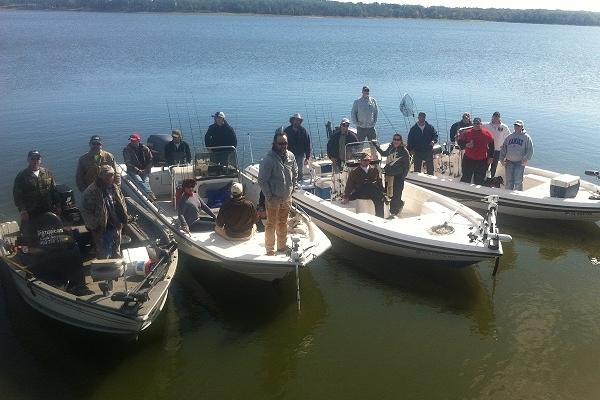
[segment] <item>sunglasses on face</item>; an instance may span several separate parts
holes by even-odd
[[[393,138],[393,141],[400,141],[403,139],[397,138]]]
[[[282,146],[287,146],[288,144],[288,142],[277,142],[277,145]]]

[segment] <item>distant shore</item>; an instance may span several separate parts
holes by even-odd
[[[496,22],[562,25],[593,26],[600,26],[600,12],[533,9],[528,10],[467,8],[432,7],[379,3],[345,3],[334,1],[306,0],[249,0],[242,3],[214,0],[191,0],[182,7],[175,3],[133,3],[129,8],[129,2],[96,1],[94,7],[90,7],[85,0],[32,0],[25,2],[0,0],[0,9],[9,10],[31,10],[97,12],[199,14],[230,15],[250,15],[295,16],[319,18],[374,18],[397,19],[429,19],[466,21],[470,20]]]

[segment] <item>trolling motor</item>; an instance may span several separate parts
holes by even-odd
[[[481,200],[489,204],[487,210],[484,220],[481,223],[476,233],[473,232],[469,233],[469,237],[472,242],[480,238],[484,242],[487,244],[488,248],[496,251],[499,247],[499,242],[507,242],[512,241],[512,236],[507,234],[499,234],[496,219],[499,195],[490,195]]]
[[[594,176],[598,179],[600,179],[600,171],[594,170],[585,170],[585,175],[590,176]],[[591,194],[589,197],[590,200],[600,200],[600,191],[596,191],[596,192]]]

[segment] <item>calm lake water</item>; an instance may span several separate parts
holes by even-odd
[[[5,399],[101,399],[108,398],[239,399],[373,398],[378,399],[598,399],[600,393],[600,269],[588,260],[600,254],[600,228],[592,224],[571,224],[501,218],[501,229],[515,238],[506,248],[496,280],[491,277],[493,263],[481,263],[457,272],[382,257],[334,240],[334,249],[301,273],[302,312],[296,312],[293,278],[283,281],[279,288],[234,281],[190,261],[181,263],[167,307],[159,322],[134,343],[118,343],[59,325],[28,309],[8,286],[0,298],[0,391]],[[581,175],[584,169],[600,168],[597,152],[600,98],[600,30],[596,28],[475,22],[281,17],[0,11],[0,133],[3,155],[0,159],[0,215],[2,220],[16,218],[11,192],[14,175],[25,166],[26,151],[37,147],[59,181],[73,185],[76,160],[86,149],[91,134],[103,135],[106,148],[119,157],[131,131],[140,131],[143,137],[181,127],[189,144],[201,144],[212,113],[222,109],[238,133],[241,160],[250,163],[250,141],[256,160],[264,154],[274,130],[296,112],[304,113],[318,155],[325,147],[324,120],[346,117],[363,84],[369,84],[382,109],[378,130],[384,138],[413,124],[397,111],[401,93],[409,92],[444,139],[450,126],[467,109],[486,120],[498,109],[508,123],[522,118],[536,145],[532,165]]]

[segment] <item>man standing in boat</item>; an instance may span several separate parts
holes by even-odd
[[[13,191],[13,196],[14,202],[20,213],[21,227],[23,231],[23,225],[32,218],[40,214],[47,212],[53,212],[57,209],[58,203],[56,192],[56,185],[52,174],[48,169],[41,167],[41,153],[37,150],[30,150],[27,156],[28,167],[19,172],[14,180]]]
[[[103,149],[103,143],[101,137],[97,135],[93,135],[90,140],[89,143],[90,150],[79,158],[76,174],[76,183],[80,192],[83,192],[89,185],[95,181],[99,174],[100,167],[103,165],[110,165],[116,172],[117,170],[115,160],[113,155]],[[120,185],[120,174],[115,174],[115,184]]]
[[[86,227],[91,233],[96,253],[96,258],[100,259],[113,258],[121,258],[121,252],[120,246],[122,229],[128,220],[127,207],[122,193],[119,187],[115,183],[115,171],[111,165],[102,165],[99,169],[99,174],[95,181],[87,187],[83,193],[83,199],[82,214]]]
[[[487,169],[493,160],[494,144],[494,140],[491,132],[482,126],[481,118],[475,117],[473,120],[473,127],[460,132],[457,141],[460,147],[465,150],[462,161],[462,173],[461,182],[471,183],[471,181],[477,185],[483,185]]]
[[[127,173],[135,182],[139,184],[144,192],[151,201],[157,200],[150,186],[149,179],[153,162],[153,158],[151,150],[146,146],[141,143],[141,137],[139,133],[135,132],[129,136],[129,144],[124,148],[123,153],[124,158],[127,169]]]
[[[301,181],[303,177],[303,165],[308,165],[311,153],[311,144],[310,137],[305,129],[302,125],[303,119],[299,113],[296,113],[290,117],[290,124],[284,131],[288,138],[288,150],[294,154],[298,167],[298,181]]]
[[[435,128],[426,121],[426,114],[423,112],[419,112],[418,117],[418,121],[410,129],[407,140],[407,149],[413,156],[414,172],[421,172],[422,163],[425,162],[428,175],[434,175],[433,155],[433,145],[437,143],[438,139],[438,134]]]
[[[370,96],[370,88],[367,86],[363,86],[362,91],[362,96],[358,99],[354,101],[351,113],[352,122],[357,128],[357,135],[359,141],[372,140],[376,139],[376,134],[375,125],[377,121],[378,113],[378,106],[376,100]]]
[[[534,150],[532,140],[529,134],[524,130],[524,124],[522,120],[516,120],[514,124],[514,132],[507,137],[504,142],[501,149],[500,156],[502,163],[505,167],[506,177],[506,189],[523,191],[523,176],[525,167],[533,155]]]
[[[490,169],[492,179],[495,176],[498,162],[501,149],[505,139],[511,132],[506,124],[501,121],[501,117],[500,112],[497,111],[493,113],[491,121],[483,126],[491,132],[494,139],[494,143],[495,147],[493,159]]]
[[[189,146],[186,142],[182,140],[182,132],[178,129],[173,129],[171,135],[173,140],[165,145],[165,158],[167,165],[190,164],[192,159],[191,155],[191,151]]]
[[[376,217],[384,218],[384,191],[381,178],[378,169],[370,165],[371,156],[368,152],[361,155],[360,166],[351,171],[348,177],[343,198],[342,203],[347,204],[350,200],[361,199],[370,199],[374,202]]]
[[[450,129],[450,141],[451,143],[455,143],[457,134],[458,134],[459,130],[472,127],[471,116],[469,112],[464,112],[460,121],[458,121],[453,124],[452,125]]]
[[[347,144],[359,141],[356,135],[349,130],[350,122],[348,118],[342,118],[339,128],[334,131],[327,144],[327,155],[332,162],[335,171],[338,172],[341,170],[342,164],[346,159],[346,146]]]
[[[275,248],[275,241],[277,241],[277,252],[287,252],[287,221],[291,205],[292,194],[298,173],[298,166],[293,153],[287,150],[288,139],[283,127],[276,129],[271,149],[260,163],[258,181],[261,189],[265,196],[267,219],[265,230],[265,245],[267,255],[276,255]]]
[[[211,116],[214,118],[214,123],[210,125],[205,135],[205,147],[210,148],[210,147],[229,146],[237,147],[237,139],[235,131],[228,123],[225,118],[225,114],[220,111]]]

